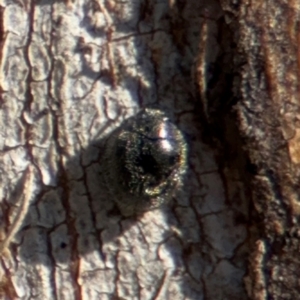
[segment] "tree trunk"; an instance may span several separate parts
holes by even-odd
[[[299,185],[299,80],[299,17],[300,9],[297,2],[291,1],[240,1],[239,7],[230,5],[229,1],[224,1],[223,6],[227,13],[233,15],[230,26],[235,32],[236,50],[234,51],[235,61],[234,68],[239,71],[235,77],[233,88],[233,99],[236,99],[235,113],[239,130],[248,159],[249,186],[252,190],[252,199],[256,214],[254,219],[252,239],[253,243],[252,253],[250,257],[249,275],[246,280],[249,296],[253,299],[298,299],[300,290],[299,277],[300,262],[299,255],[299,221],[300,206],[298,189]]]
[[[139,1],[119,2],[110,0],[40,1],[1,1],[1,64],[0,75],[1,97],[1,157],[0,205],[1,217],[1,299],[248,299],[297,299],[298,239],[297,222],[299,207],[297,197],[298,131],[297,126],[298,12],[291,0],[287,6],[280,2],[249,4],[243,1],[238,6],[223,1],[222,8],[218,1]],[[167,204],[132,216],[123,215],[115,199],[117,187],[107,180],[107,142],[121,128],[126,120],[145,108],[160,109],[181,131],[188,146],[187,170],[181,186]]]

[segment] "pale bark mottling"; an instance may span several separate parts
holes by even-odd
[[[1,0],[2,28],[0,82],[1,91],[0,108],[0,188],[1,236],[3,241],[13,224],[30,181],[26,172],[28,165],[34,177],[31,187],[30,203],[23,222],[8,248],[3,252],[1,260],[1,299],[8,299],[179,299],[246,299],[243,280],[246,270],[248,204],[243,195],[244,188],[239,176],[233,177],[231,186],[225,186],[221,170],[215,158],[217,150],[202,141],[201,104],[192,74],[199,66],[199,53],[206,53],[205,62],[207,67],[215,61],[222,51],[218,39],[220,23],[223,19],[222,12],[217,3],[192,0],[184,1],[137,1],[87,0],[59,1]],[[124,218],[117,211],[103,179],[102,157],[106,139],[127,118],[134,115],[143,107],[156,107],[164,111],[182,131],[188,144],[188,170],[183,188],[169,205],[133,218]],[[205,24],[209,37],[200,38]]]

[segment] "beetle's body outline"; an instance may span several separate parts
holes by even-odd
[[[126,120],[117,131],[112,134],[108,141],[105,156],[105,178],[109,189],[122,214],[126,216],[132,215],[156,208],[169,201],[182,184],[184,175],[186,171],[187,151],[187,146],[183,136],[179,129],[172,123],[162,111],[155,109],[146,108],[133,117]]]

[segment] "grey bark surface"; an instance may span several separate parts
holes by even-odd
[[[1,24],[1,49],[0,84],[1,90],[0,129],[0,186],[1,240],[11,237],[1,248],[1,299],[198,299],[247,299],[243,277],[246,275],[251,233],[249,229],[249,206],[243,175],[239,172],[240,164],[244,167],[244,154],[239,153],[239,144],[229,151],[224,148],[222,137],[215,138],[213,134],[221,128],[213,125],[215,112],[223,106],[210,100],[226,98],[226,82],[233,78],[232,56],[230,27],[217,1],[122,1],[86,0],[64,1],[2,1],[0,10]],[[103,179],[103,156],[107,139],[124,121],[146,107],[155,107],[165,112],[181,130],[188,144],[188,169],[183,187],[168,205],[134,217],[125,217],[120,214]],[[227,143],[235,145],[235,135],[229,133]],[[254,289],[247,290],[252,296],[258,291],[254,282]],[[228,121],[229,127],[223,130],[230,132],[234,126]],[[268,178],[261,175],[264,183],[268,186]],[[238,84],[234,93],[241,94]],[[260,239],[261,249],[266,240]]]

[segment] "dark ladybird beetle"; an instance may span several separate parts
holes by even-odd
[[[108,142],[105,155],[106,172],[105,170],[107,184],[111,192],[123,215],[127,216],[131,215],[155,208],[168,201],[174,194],[177,189],[182,185],[182,181],[186,168],[187,146],[181,133],[177,128],[166,116],[163,112],[153,109],[144,109],[135,116],[128,119],[124,122],[120,129],[113,133]]]

